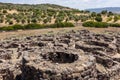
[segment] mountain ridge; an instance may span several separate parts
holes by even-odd
[[[92,12],[97,12],[98,13],[104,10],[110,11],[114,13],[120,13],[120,7],[105,7],[101,8],[95,8],[85,9]]]
[[[66,6],[65,6],[54,4],[50,4],[46,3],[42,4],[26,4],[12,3],[4,3],[0,2],[0,7],[4,7],[8,6],[12,8],[19,7],[28,7],[26,8],[30,7],[34,7],[33,8],[37,7],[42,9],[43,8],[48,8],[61,9],[61,10],[64,9],[75,10],[77,10]]]

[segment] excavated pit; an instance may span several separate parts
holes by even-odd
[[[120,33],[113,32],[110,34],[98,34],[90,32],[86,30],[81,30],[79,31],[72,31],[62,34],[46,35],[30,36],[25,38],[19,39],[15,38],[3,41],[0,41],[0,80],[119,80],[120,78]]]
[[[58,52],[52,53],[54,52],[49,52],[48,55],[43,55],[43,58],[51,61],[55,63],[72,63],[78,60],[78,58],[79,58],[77,54],[71,54],[73,53],[69,54],[64,52]]]

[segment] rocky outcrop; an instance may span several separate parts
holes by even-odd
[[[86,30],[81,30],[79,31],[72,31],[62,34],[47,35],[31,36],[21,39],[12,39],[0,42],[0,80],[119,80],[120,78],[120,33],[115,32],[111,34],[97,34],[90,32]]]

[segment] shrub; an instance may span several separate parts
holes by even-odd
[[[13,23],[13,21],[9,21],[9,25],[12,25]]]
[[[7,10],[3,10],[4,15],[6,12],[7,14]]]
[[[99,22],[87,21],[89,22],[84,22],[83,25],[85,27],[90,27],[103,28],[107,28],[109,26],[108,23],[103,22]]]
[[[102,16],[99,12],[97,15],[97,16],[101,17]]]
[[[114,13],[110,11],[109,13],[108,11],[108,17],[114,15]]]
[[[103,10],[102,12],[101,10],[101,14],[107,14],[107,10]]]
[[[8,26],[10,27],[2,27],[1,26],[0,31],[10,31],[14,30],[12,26]]]
[[[98,16],[94,19],[98,22],[102,22],[102,17]]]
[[[32,19],[31,22],[33,23],[37,23],[37,20],[36,19]],[[29,22],[30,22],[30,21],[29,20]]]
[[[113,27],[120,27],[120,24],[116,23],[112,24],[111,22],[110,26]]]
[[[93,17],[95,17],[97,15],[96,12],[92,12],[91,15]]]
[[[16,24],[16,25],[4,27],[0,27],[0,31],[9,31],[23,29],[21,30],[32,29],[36,29],[49,28],[55,28],[68,27],[74,27],[74,25],[73,24],[68,22],[63,22],[65,23],[61,23],[49,24],[45,25],[35,24],[28,24],[23,26],[21,25]]]
[[[14,30],[23,29],[24,29],[24,26],[16,24],[17,25],[14,25],[12,26]]]
[[[5,21],[2,19],[0,19],[0,23],[3,23]]]
[[[48,21],[48,19],[44,19],[43,22],[46,24]]]
[[[119,17],[118,16],[114,16],[114,22],[118,21],[119,19]]]
[[[62,23],[57,23],[49,25],[45,25],[46,28],[56,28],[69,27],[74,27],[74,25],[72,23],[68,22],[60,22]]]
[[[112,20],[112,17],[108,17],[107,19],[107,23],[108,22]]]
[[[23,18],[21,21],[22,25],[23,24],[26,22]]]
[[[39,29],[44,28],[44,25],[36,24],[28,24],[24,26],[24,29]]]

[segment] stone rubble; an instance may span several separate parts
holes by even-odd
[[[34,36],[26,37],[22,39],[11,39],[3,41],[0,41],[0,80],[119,80],[120,78],[120,33],[116,33],[116,32],[108,34],[99,34],[90,32],[87,30],[81,30],[75,31],[73,30],[71,31],[63,34],[45,35]]]

